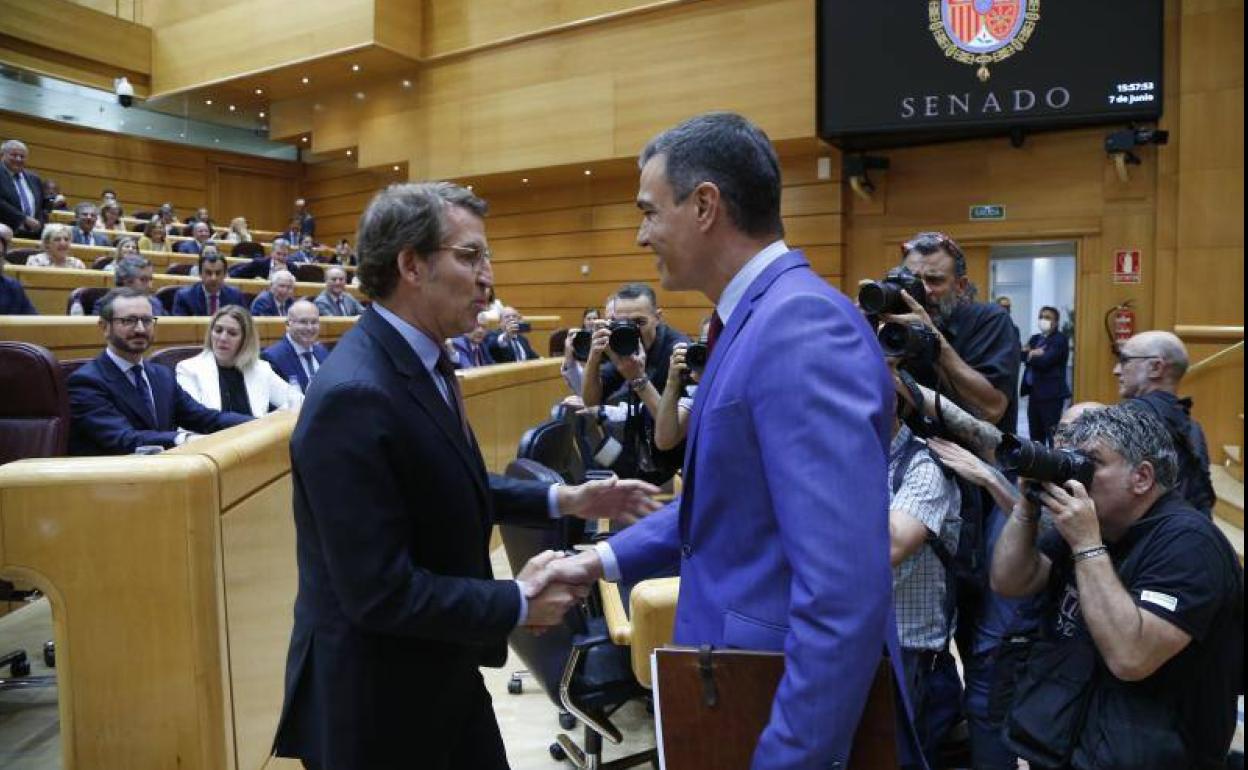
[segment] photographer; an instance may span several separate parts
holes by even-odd
[[[561,375],[571,391],[578,396],[581,396],[583,377],[584,363],[588,356],[589,342],[599,318],[598,308],[589,307],[583,311],[581,326],[569,329],[564,339],[564,357],[561,367]],[[584,342],[580,342],[583,334]]]
[[[1158,768],[1223,768],[1236,723],[1236,696],[1242,680],[1243,573],[1235,554],[1217,527],[1174,492],[1178,460],[1165,426],[1153,416],[1121,405],[1088,410],[1058,430],[1055,444],[1066,449],[1064,463],[1089,481],[1040,484],[1037,498],[1052,515],[1055,530],[1037,537],[1037,507],[1024,497],[1014,509],[996,545],[990,573],[993,589],[1010,596],[1042,595],[1045,603],[1040,636],[1020,670],[1006,724],[1006,740],[1035,767]]]
[[[654,390],[656,407],[658,391],[667,383],[669,364],[673,346],[680,342],[690,342],[687,337],[663,323],[662,312],[657,306],[657,298],[653,290],[645,284],[635,283],[623,286],[607,304],[607,323],[598,322],[583,373],[582,395],[586,406],[595,406],[620,400],[631,390],[644,399],[647,382]],[[641,342],[633,355],[622,355],[611,349],[610,340],[614,329],[628,324],[636,328]]]
[[[500,329],[490,334],[487,339],[487,346],[491,357],[495,363],[516,362],[540,358],[523,334],[527,330],[528,324],[524,322],[519,312],[514,307],[504,307],[501,312]]]
[[[705,367],[709,353],[706,342],[710,321],[708,317],[702,320],[699,343],[694,344],[678,343],[674,346],[669,363],[668,378],[657,407],[652,413],[655,421],[654,441],[657,448],[664,451],[673,450],[681,445],[687,433],[689,417],[692,411],[694,394]]]
[[[967,276],[966,258],[958,245],[944,234],[924,232],[902,245],[902,265],[922,281],[926,306],[912,298],[910,291],[902,295],[909,312],[885,313],[882,320],[900,323],[922,323],[938,336],[939,353],[934,367],[914,367],[912,372],[920,382],[933,388],[939,381],[942,390],[961,406],[1006,431],[1014,431],[1017,417],[1018,363],[1021,355],[1018,337],[1008,313],[997,304],[974,302],[975,288]]]

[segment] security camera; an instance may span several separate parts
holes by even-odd
[[[119,103],[122,107],[127,108],[131,107],[134,101],[134,88],[125,76],[114,79],[114,89]]]

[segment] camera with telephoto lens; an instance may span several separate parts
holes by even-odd
[[[1092,459],[1079,450],[1048,447],[1042,443],[1023,439],[1011,434],[1004,434],[997,449],[997,458],[1003,470],[1016,472],[1019,477],[1035,482],[1050,482],[1060,486],[1071,480],[1078,480],[1090,491],[1095,468]],[[1026,496],[1034,503],[1038,503],[1033,489],[1029,489]]]
[[[582,329],[573,329],[569,333],[566,343],[570,345],[573,351],[573,356],[575,360],[583,363],[587,361],[592,342],[592,332]]]
[[[610,330],[609,348],[619,356],[629,356],[637,353],[641,339],[640,327],[631,321],[624,320],[612,321],[607,325]]]
[[[905,363],[923,363],[934,366],[940,354],[940,340],[936,332],[920,322],[899,323],[891,322],[881,326],[878,332],[878,339],[885,356],[901,358]]]
[[[926,305],[926,294],[924,285],[921,279],[905,267],[896,267],[888,272],[884,279],[863,284],[859,289],[858,302],[861,309],[869,315],[888,314],[904,314],[912,312],[900,293],[904,290],[921,306]]]

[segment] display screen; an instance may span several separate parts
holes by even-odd
[[[864,149],[1073,125],[1157,120],[1162,112],[1162,0],[878,0],[817,0],[818,133],[822,138],[848,149]]]

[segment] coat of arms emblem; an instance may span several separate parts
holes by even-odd
[[[991,76],[987,65],[1002,61],[1023,49],[1031,36],[1039,19],[1040,0],[929,0],[929,27],[936,41],[946,56],[964,64],[979,65],[977,75],[982,82]]]

